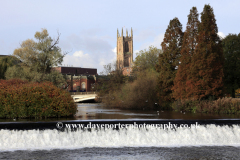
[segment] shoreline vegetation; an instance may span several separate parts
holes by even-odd
[[[34,82],[30,82],[18,79],[12,79],[10,80],[0,80],[0,118],[15,118],[13,119],[22,118],[33,118],[38,119],[49,118],[58,117],[56,118],[65,117],[72,117],[76,113],[77,109],[76,105],[68,92],[62,89],[55,86],[50,82],[40,82],[42,83]]]
[[[182,100],[176,101],[171,104],[171,108],[176,111],[188,112],[197,113],[205,113],[232,114],[240,114],[240,98],[239,98],[223,97],[225,98],[220,98],[216,100],[201,100],[203,101],[197,100]]]
[[[135,107],[132,102],[132,104],[128,104],[126,100],[125,104],[124,101],[120,101],[116,102],[112,97],[112,101],[108,99],[110,98],[109,97],[105,97],[101,102],[106,106],[110,108],[123,109],[128,109],[149,110],[167,110],[184,113],[182,112],[197,113],[208,113],[213,114],[211,113],[218,114],[240,114],[240,98],[236,98],[228,97],[220,98],[216,100],[181,100],[175,101],[172,103],[166,103],[162,105],[160,105],[156,103],[148,104],[149,101],[139,102],[140,101],[135,102]]]

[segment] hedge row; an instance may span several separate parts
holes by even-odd
[[[52,83],[48,82],[37,83],[37,82],[32,83],[18,79],[13,79],[11,80],[0,80],[0,118],[37,118],[60,117],[65,117],[72,116],[77,112],[77,107],[70,95],[67,91],[61,89],[56,87]]]

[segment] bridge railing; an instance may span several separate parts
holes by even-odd
[[[82,95],[93,94],[97,94],[99,92],[70,92],[70,95]]]

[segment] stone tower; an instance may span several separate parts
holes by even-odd
[[[118,30],[117,28],[117,69],[122,69],[124,74],[124,70],[130,70],[133,60],[133,32],[131,27],[131,35],[128,35],[128,31],[126,28],[126,36],[123,36],[123,28],[120,36]]]

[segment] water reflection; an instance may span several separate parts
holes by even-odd
[[[95,103],[90,104],[82,103],[83,104],[78,104],[78,112],[75,118],[75,119],[79,120],[96,119],[184,119],[188,120],[193,119],[239,119],[240,115],[216,114],[194,113],[182,113],[171,111],[151,110],[153,111],[141,110],[126,110],[114,109],[110,109],[100,104],[93,104]]]
[[[28,121],[49,121],[70,120],[83,120],[104,119],[183,119],[188,120],[193,119],[191,120],[198,119],[240,119],[240,115],[226,114],[215,114],[193,113],[182,113],[171,111],[151,110],[153,111],[143,110],[126,110],[114,109],[108,108],[99,103],[78,103],[78,111],[75,117],[69,118],[53,118],[38,120],[40,119],[21,119],[15,120],[21,122]],[[0,119],[0,122],[14,122],[16,121],[12,119]]]

